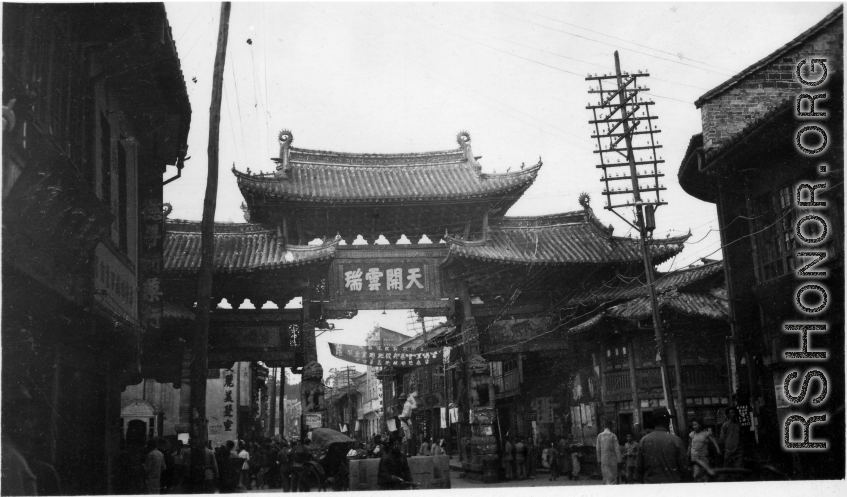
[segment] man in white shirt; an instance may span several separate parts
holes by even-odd
[[[246,444],[241,440],[239,440],[239,449],[238,457],[244,459],[244,462],[242,466],[242,486],[249,490],[251,488],[250,473],[250,468],[249,464],[250,456],[249,452],[246,449]]]

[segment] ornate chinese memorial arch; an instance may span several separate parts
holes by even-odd
[[[243,196],[246,224],[216,224],[213,304],[226,298],[234,310],[213,312],[210,351],[227,349],[221,360],[272,360],[274,365],[302,368],[304,404],[312,412],[322,412],[322,367],[317,363],[314,330],[328,319],[351,317],[359,310],[416,309],[420,315],[451,316],[459,326],[468,379],[475,392],[462,405],[473,410],[475,418],[469,421],[490,427],[494,415],[493,394],[482,404],[475,390],[484,388],[488,377],[485,347],[497,340],[509,340],[512,329],[491,328],[507,308],[510,317],[533,318],[526,330],[548,326],[557,302],[597,280],[643,268],[636,240],[612,236],[612,229],[600,225],[584,198],[582,210],[549,216],[506,218],[505,214],[535,180],[542,163],[504,174],[484,174],[472,151],[469,133],[458,133],[456,149],[436,152],[397,154],[354,154],[294,148],[292,132],[282,131],[275,173],[255,174],[233,171]],[[168,221],[165,245],[165,292],[172,304],[189,310],[193,305],[200,254],[199,223]],[[654,263],[659,263],[679,252],[686,237],[654,242]],[[471,471],[481,472],[492,454],[486,438],[474,438]],[[303,296],[303,310],[283,310],[284,305],[295,296]],[[248,298],[258,310],[237,309]],[[260,309],[269,300],[281,309]],[[413,244],[397,244],[404,234]],[[381,234],[389,244],[374,244]],[[359,235],[368,243],[352,245]],[[418,243],[425,235],[435,243]]]

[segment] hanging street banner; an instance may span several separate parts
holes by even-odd
[[[435,350],[407,349],[399,347],[359,346],[329,343],[330,350],[332,355],[348,362],[372,366],[386,366],[409,367],[423,366],[431,364],[442,364],[444,356],[443,349]]]

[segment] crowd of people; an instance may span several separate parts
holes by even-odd
[[[607,423],[605,430],[598,435],[596,443],[597,458],[605,484],[628,483],[675,483],[696,480],[702,475],[705,467],[722,466],[728,468],[741,468],[743,461],[743,447],[737,409],[730,407],[726,409],[727,421],[721,425],[718,438],[705,428],[702,419],[692,419],[687,448],[681,438],[669,432],[670,417],[666,409],[660,408],[653,411],[652,416],[654,426],[652,430],[642,432],[636,424],[636,437],[628,433],[625,444],[620,445],[616,435],[611,432],[613,424]]]
[[[291,441],[267,439],[260,442],[246,443],[242,440],[230,440],[214,449],[210,446],[205,449],[203,473],[203,493],[230,493],[256,489],[278,489],[287,492],[303,488],[297,478],[303,478],[301,470],[307,462],[316,459],[310,449],[309,438],[301,440],[295,438]],[[187,492],[192,468],[190,447],[179,440],[174,441],[167,438],[153,438],[142,448],[123,450],[118,460],[118,477],[116,481],[116,494],[162,494]],[[409,446],[399,434],[374,436],[369,442],[354,442],[346,455],[347,463],[354,459],[380,459],[378,485],[383,489],[407,488],[413,485],[407,458],[414,454],[407,454],[404,448]],[[427,440],[419,446],[418,456],[444,455],[444,441]],[[339,490],[348,488],[348,482],[337,479],[333,489]]]
[[[294,482],[296,488],[296,470],[312,458],[308,438],[302,442],[295,439],[291,444],[284,440],[266,439],[260,442],[246,443],[242,440],[230,440],[214,449],[207,447],[204,455],[203,478],[204,493],[224,493],[256,489],[279,489],[290,491]],[[116,494],[162,494],[187,492],[192,466],[190,447],[179,440],[174,443],[166,438],[155,438],[148,441],[144,450],[127,449],[122,452],[117,462],[119,475],[116,479]]]
[[[696,480],[704,473],[704,467],[717,467],[740,468],[743,461],[743,447],[737,409],[731,407],[726,410],[727,421],[721,425],[718,438],[714,436],[699,419],[692,420],[687,445],[677,436],[669,432],[670,419],[666,409],[660,408],[652,411],[653,429],[641,430],[639,425],[634,425],[634,434],[627,434],[623,444],[612,431],[615,425],[611,422],[607,423],[604,431],[598,434],[594,448],[599,469],[605,484],[632,483],[669,483]],[[503,441],[501,463],[505,480],[536,479],[539,467],[549,470],[549,481],[556,481],[561,477],[576,480],[580,479],[581,461],[589,449],[562,437],[556,442],[542,442],[538,444],[531,438],[505,437]]]
[[[538,445],[533,438],[506,437],[503,446],[502,466],[506,480],[516,480],[537,479],[539,467],[549,470],[549,481],[557,481],[560,476],[570,479],[579,479],[580,471],[580,461],[582,455],[578,446],[569,442],[562,436],[558,442],[542,442]]]

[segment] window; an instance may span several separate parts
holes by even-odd
[[[641,363],[638,367],[653,367],[658,365],[657,352],[655,336],[651,335],[646,335],[641,337],[639,348]]]
[[[606,370],[617,370],[628,369],[628,352],[626,346],[617,345],[609,346],[606,350]]]
[[[101,198],[104,203],[111,208],[112,189],[111,186],[111,127],[105,115],[101,113],[100,120],[101,161],[100,165],[101,177]]]
[[[125,251],[128,249],[128,231],[127,202],[128,192],[127,177],[128,173],[127,168],[127,154],[124,145],[119,143],[117,147],[118,157],[117,171],[118,187],[118,211],[117,216],[119,240],[118,241],[119,247]]]
[[[758,198],[754,201],[754,210],[757,252],[755,264],[760,282],[767,281],[794,271],[796,264],[793,253],[795,248],[795,240],[794,227],[797,216],[794,201],[794,191],[793,186],[789,184],[781,187]],[[811,229],[815,226],[811,222],[806,229]],[[817,236],[814,232],[811,236]]]

